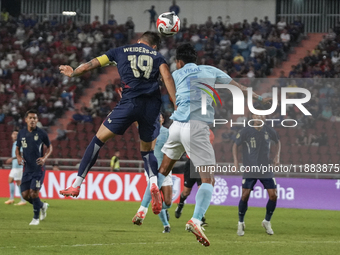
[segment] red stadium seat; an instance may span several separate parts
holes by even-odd
[[[328,164],[330,159],[330,156],[328,155],[321,155],[320,159],[320,163],[323,164]]]
[[[328,146],[320,146],[319,149],[319,153],[322,155],[328,154]]]

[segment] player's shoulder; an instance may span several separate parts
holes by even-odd
[[[36,128],[36,132],[42,135],[47,136],[47,132],[43,129],[38,127]]]
[[[264,125],[266,131],[271,132],[271,133],[276,134],[277,133],[275,129],[272,127],[268,125]]]

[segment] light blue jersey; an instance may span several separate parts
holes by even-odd
[[[21,169],[23,168],[23,166],[18,164],[18,162],[16,158],[16,152],[15,154],[16,150],[16,146],[17,142],[16,140],[13,144],[12,149],[12,158],[15,158],[15,159],[12,160],[12,169],[18,168]],[[20,151],[22,152],[22,147]]]
[[[169,134],[169,130],[166,128],[162,126],[161,125],[160,132],[160,133],[158,137],[157,136],[156,146],[155,144],[154,154],[157,160],[158,164],[158,168],[159,168],[162,162],[163,158],[163,153],[161,150],[163,146],[166,142],[168,138]]]
[[[173,78],[176,86],[176,99],[177,109],[170,118],[176,121],[183,122],[187,122],[190,120],[197,120],[209,123],[213,123],[215,110],[212,105],[213,100],[208,94],[207,99],[207,115],[201,115],[201,95],[202,91],[200,88],[206,89],[212,94],[214,93],[202,83],[206,84],[214,88],[216,83],[223,84],[228,84],[232,81],[231,77],[222,71],[214,67],[205,65],[197,65],[193,63],[189,63],[180,69],[172,73]]]

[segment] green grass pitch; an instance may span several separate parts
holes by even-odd
[[[124,202],[69,200],[47,200],[50,206],[47,212],[47,218],[37,226],[28,226],[32,218],[32,206],[28,205],[20,207],[4,204],[5,198],[0,198],[0,254],[135,254],[283,254],[287,255],[294,254],[338,254],[340,249],[340,212],[334,211],[283,209],[279,208],[275,211],[272,221],[272,226],[275,233],[272,237],[267,235],[261,225],[265,212],[265,208],[249,208],[245,220],[246,224],[245,237],[236,236],[237,220],[237,207],[211,206],[206,216],[209,224],[205,232],[211,243],[211,247],[204,247],[197,242],[194,235],[184,230],[186,221],[191,217],[194,207],[193,205],[185,205],[181,218],[177,220],[174,216],[175,204],[170,210],[171,234],[162,234],[163,227],[158,217],[152,214],[151,208],[142,226],[133,225],[131,220],[139,206],[139,203],[131,202]]]

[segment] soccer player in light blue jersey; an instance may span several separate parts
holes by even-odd
[[[20,190],[21,179],[23,174],[23,166],[19,165],[16,156],[15,152],[16,148],[18,131],[14,130],[12,133],[11,137],[13,141],[12,151],[11,155],[12,157],[6,160],[7,165],[8,164],[12,163],[12,167],[9,176],[8,183],[9,181],[10,192],[10,196],[9,200],[6,201],[5,204],[13,204],[14,202],[15,187],[14,180],[18,187],[21,198],[21,201],[14,205],[26,205],[26,202],[22,196]]]
[[[193,233],[201,244],[208,247],[210,244],[201,227],[201,219],[209,207],[213,191],[214,180],[213,173],[203,169],[210,169],[214,167],[216,163],[214,151],[209,139],[210,132],[208,124],[213,123],[214,115],[214,109],[212,106],[212,98],[207,97],[207,113],[202,115],[202,93],[199,88],[204,83],[205,91],[209,85],[212,89],[216,83],[230,84],[238,87],[247,95],[247,88],[232,80],[231,77],[224,72],[212,66],[196,65],[197,54],[193,47],[189,44],[183,44],[177,48],[176,55],[176,65],[178,70],[172,74],[176,87],[176,100],[177,110],[173,113],[171,117],[174,121],[169,130],[169,137],[162,149],[164,156],[162,163],[159,170],[158,179],[158,187],[170,171],[175,163],[182,155],[186,151],[193,163],[202,180],[202,184],[196,195],[196,203],[193,217],[186,223],[186,230]],[[253,93],[253,98],[262,101],[266,102],[272,99],[264,99],[255,93]],[[210,88],[208,93],[213,94]]]
[[[155,142],[154,147],[154,154],[157,160],[159,166],[161,165],[163,158],[163,154],[161,150],[163,146],[167,140],[169,135],[169,130],[163,126],[164,119],[161,113],[160,118],[160,123],[161,127],[160,129],[160,133]],[[148,176],[146,174],[148,185],[145,191],[141,205],[136,214],[133,218],[132,222],[137,225],[142,225],[144,219],[147,213],[149,205],[151,201],[150,184]],[[167,207],[171,206],[172,200],[172,178],[171,173],[164,179],[161,189],[163,193],[164,197],[164,202]],[[167,209],[162,209],[159,215],[159,217],[163,224],[164,228],[163,233],[170,233],[169,215]]]

